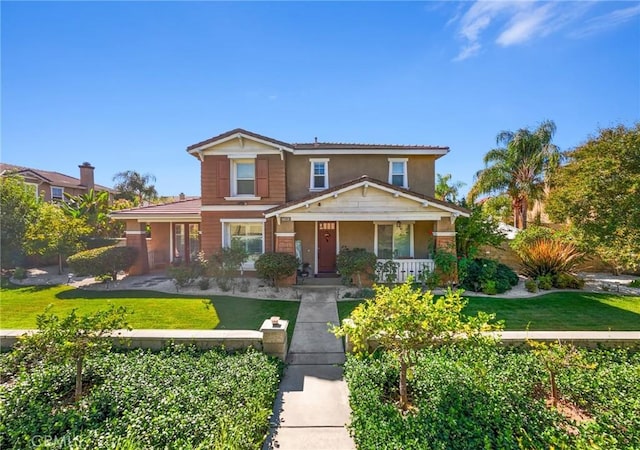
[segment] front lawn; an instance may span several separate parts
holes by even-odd
[[[529,298],[510,299],[490,297],[466,297],[470,300],[463,313],[474,316],[479,310],[496,314],[496,320],[505,320],[505,330],[547,330],[560,331],[583,330],[603,331],[612,330],[621,331],[640,330],[640,296],[625,296],[606,293],[572,292],[556,292],[537,297]],[[347,317],[361,301],[342,301],[337,303],[341,320]]]
[[[291,301],[263,300],[226,296],[194,296],[151,291],[131,290],[96,291],[77,289],[67,286],[18,286],[9,284],[3,286],[0,292],[0,328],[11,329],[31,329],[36,327],[36,316],[42,313],[49,303],[53,305],[51,312],[63,317],[76,308],[79,314],[86,314],[107,308],[112,305],[125,307],[133,312],[129,319],[130,326],[135,329],[242,329],[257,330],[266,318],[277,316],[290,321],[288,333],[291,339],[300,303]]]

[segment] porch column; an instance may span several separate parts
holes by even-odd
[[[146,223],[140,223],[134,220],[128,220],[126,223],[126,246],[137,248],[138,252],[135,262],[129,271],[129,275],[139,275],[149,273],[149,267],[147,246],[146,239]]]
[[[275,232],[275,251],[279,253],[285,253],[290,254],[295,256],[295,232]],[[295,284],[297,275],[295,272],[294,274],[286,278],[281,281],[282,286],[289,286]]]
[[[436,224],[436,229],[433,233],[435,240],[436,251],[443,250],[453,253],[454,256],[457,256],[456,251],[456,245],[455,216],[441,218]],[[455,267],[453,275],[442,281],[458,282],[457,271],[457,267]]]

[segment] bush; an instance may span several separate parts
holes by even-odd
[[[73,389],[73,369],[60,365],[40,366],[33,371],[14,374],[13,383],[0,386],[0,448],[32,448],[28,443],[44,441],[45,435],[50,448],[114,449],[119,448],[201,448],[258,449],[269,429],[269,421],[283,366],[272,358],[253,350],[230,355],[220,350],[202,352],[177,346],[157,353],[138,351],[107,354],[87,360],[86,377],[90,386],[81,403],[74,405],[66,401],[67,392]]]
[[[207,277],[203,277],[198,281],[198,285],[201,290],[208,290],[210,287],[210,279]]]
[[[537,286],[538,284],[539,289],[545,290],[549,290],[553,288],[553,280],[552,276],[549,274],[547,275],[543,275],[536,278]]]
[[[18,280],[22,280],[26,278],[27,278],[27,271],[22,267],[16,267],[13,273],[13,278]]]
[[[562,273],[571,273],[584,258],[584,253],[578,250],[573,244],[554,239],[540,238],[521,248],[519,254],[522,261],[522,270],[523,275],[536,279],[541,276],[549,275],[552,277]]]
[[[564,273],[560,273],[553,278],[553,285],[560,289],[582,289],[585,283],[584,279],[581,278],[572,274]]]
[[[260,278],[268,282],[273,286],[277,288],[278,286],[278,281],[293,275],[295,274],[299,264],[297,258],[293,255],[286,253],[279,253],[264,253],[255,261],[255,268],[257,273]]]
[[[520,230],[509,244],[516,254],[520,255],[523,250],[531,245],[539,239],[555,239],[555,233],[553,229],[535,225],[529,225],[526,229]]]
[[[525,287],[528,292],[534,293],[538,292],[538,285],[536,281],[532,279],[526,279],[524,285]]]
[[[377,256],[373,253],[361,248],[348,249],[347,247],[342,247],[337,257],[337,269],[341,275],[343,284],[348,286],[352,285],[355,277],[357,287],[362,288],[362,275],[366,275],[372,277],[375,272],[377,261]]]
[[[396,282],[397,278],[397,272],[400,264],[390,259],[384,262],[378,261],[376,263],[376,268],[375,273],[377,282],[381,282],[390,284]]]
[[[507,266],[490,259],[461,259],[463,270],[460,272],[466,276],[459,282],[464,289],[476,291],[482,290],[483,292],[496,294],[505,292],[518,283],[519,279],[517,274]],[[488,288],[490,292],[484,290]]]
[[[138,254],[138,250],[133,247],[125,247],[109,246],[83,251],[72,255],[67,260],[71,270],[78,275],[89,275],[94,276],[107,275],[111,275],[113,280],[117,280],[117,275],[120,270],[127,271],[134,263]]]
[[[176,287],[176,291],[177,291],[193,284],[194,281],[199,277],[200,269],[194,265],[180,264],[169,266],[166,271],[168,276],[172,279]]]
[[[634,288],[640,288],[640,279],[635,279],[630,282],[628,286]],[[583,281],[584,283],[584,280]]]
[[[241,246],[236,243],[232,243],[231,247],[223,247],[211,257],[211,271],[219,288],[224,291],[228,291],[232,289],[233,285],[233,281],[238,271],[240,271],[243,263],[246,262],[249,256],[244,247]]]

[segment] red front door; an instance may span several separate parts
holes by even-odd
[[[335,273],[336,269],[336,222],[318,222],[318,273]]]

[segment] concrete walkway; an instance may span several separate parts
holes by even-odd
[[[328,331],[329,323],[338,324],[338,317],[335,288],[322,288],[304,289],[287,361],[287,365],[274,408],[274,415],[271,432],[264,445],[263,450],[271,449],[290,450],[348,450],[356,448],[345,426],[349,422],[350,411],[348,401],[348,392],[341,365],[345,358],[342,341]]]

